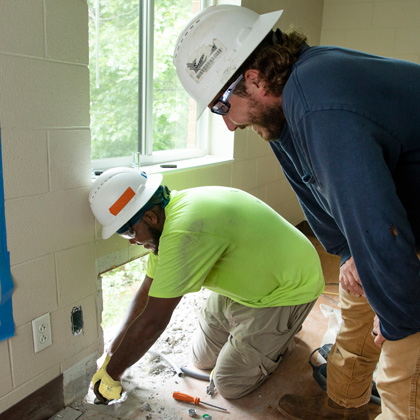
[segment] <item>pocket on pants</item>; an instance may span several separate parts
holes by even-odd
[[[278,360],[274,361],[257,350],[249,346],[245,346],[241,349],[237,348],[237,352],[238,351],[243,354],[244,363],[244,367],[248,366],[253,367],[254,375],[251,374],[251,376],[258,376],[262,375],[266,377],[270,376],[275,370],[282,359],[282,355],[279,356]]]
[[[261,354],[261,359],[260,366],[259,366],[261,371],[265,376],[269,376],[273,374],[273,373],[276,369],[283,358],[281,354],[277,361],[273,361],[269,358],[268,358]]]

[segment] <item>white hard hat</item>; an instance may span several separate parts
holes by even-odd
[[[189,94],[197,103],[197,118],[201,116],[204,110],[221,90],[240,66],[250,55],[270,31],[282,14],[283,10],[273,12],[261,15],[249,9],[240,6],[228,5],[218,5],[204,9],[188,22],[178,39],[174,53],[174,62],[180,81]]]
[[[102,226],[102,235],[103,239],[107,239],[126,223],[149,201],[160,185],[163,178],[161,174],[147,175],[144,172],[131,168],[120,167],[107,170],[98,177],[93,184],[89,196],[89,200],[92,211],[98,221]]]

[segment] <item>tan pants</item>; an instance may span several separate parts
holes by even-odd
[[[295,348],[294,337],[300,330],[303,322],[312,308],[315,302],[302,305],[270,308],[252,308],[244,306],[216,293],[212,293],[199,315],[199,326],[192,341],[191,350],[191,359],[195,366],[201,369],[214,369],[214,381],[219,393],[226,398],[238,398],[244,396],[258,387],[273,373],[282,359]]]
[[[342,324],[337,336],[336,341],[328,356],[327,371],[327,392],[329,397],[337,403],[346,407],[358,407],[367,403],[370,399],[373,374],[378,362],[381,350],[375,345],[371,332],[373,328],[374,313],[365,297],[357,297],[345,291],[340,286],[340,301]]]
[[[328,357],[327,372],[327,387],[329,397],[339,404],[348,407],[358,407],[368,402],[370,398],[372,375],[379,359],[379,367],[376,380],[382,401],[382,413],[376,419],[385,420],[397,420],[401,419],[420,420],[420,333],[408,337],[402,340],[394,341],[385,341],[382,351],[374,344],[372,334],[374,314],[366,298],[358,298],[346,292],[340,288],[340,300],[343,322],[337,337],[336,342]]]
[[[382,400],[382,414],[376,417],[376,419],[387,420],[420,420],[420,333],[418,333],[397,341],[385,341],[383,345],[379,366],[377,378],[377,384]]]

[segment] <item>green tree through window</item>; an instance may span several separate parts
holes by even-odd
[[[91,126],[92,142],[92,159],[99,159],[131,156],[132,152],[139,150],[138,120],[139,57],[139,16],[139,2],[151,0],[88,0],[89,10]],[[153,121],[152,135],[153,151],[195,148],[195,127],[191,128],[191,123],[195,123],[195,104],[191,101],[179,82],[172,59],[175,44],[180,31],[193,14],[199,10],[200,0],[155,0],[150,2],[154,5],[153,80],[149,80],[145,83],[153,83],[152,117],[141,124],[149,124]]]

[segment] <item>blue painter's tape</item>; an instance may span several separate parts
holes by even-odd
[[[4,197],[3,178],[1,144],[1,126],[0,129],[0,291],[0,342],[15,335],[15,328],[13,318],[12,295],[14,286],[10,270],[10,262],[9,253],[7,249],[7,243],[5,217],[4,204]]]

